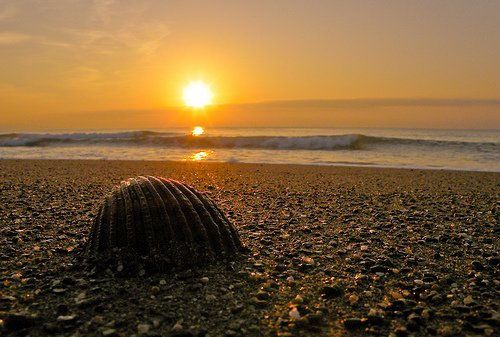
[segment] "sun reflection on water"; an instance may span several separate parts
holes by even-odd
[[[203,134],[204,134],[205,131],[203,127],[199,126],[197,126],[193,128],[192,133],[193,136],[199,136]]]
[[[190,156],[189,156],[188,160],[195,161],[201,161],[207,159],[212,153],[212,151],[201,151],[195,153]]]

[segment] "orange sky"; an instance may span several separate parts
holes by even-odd
[[[111,0],[34,1],[0,1],[0,130],[110,128],[161,128],[203,123],[215,126],[278,126],[500,128],[500,4],[496,1],[341,1],[325,0],[293,1],[115,1]],[[196,116],[180,106],[183,86],[191,80],[204,79],[213,89],[215,106]]]

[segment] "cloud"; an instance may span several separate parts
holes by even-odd
[[[13,3],[0,4],[3,7],[0,7],[0,22],[11,18],[15,16],[16,12],[16,8],[14,7],[14,3],[12,2]]]
[[[0,32],[0,45],[13,45],[21,43],[31,39],[33,38],[29,35],[23,33],[11,32]]]
[[[347,108],[363,108],[386,107],[428,107],[453,106],[457,107],[470,106],[496,106],[500,105],[500,99],[464,99],[442,98],[386,98],[382,99],[320,99],[298,100],[282,100],[258,102],[257,103],[239,104],[243,106],[251,106],[267,108],[322,108],[326,109]]]
[[[41,1],[15,1],[4,3],[0,0],[0,21],[4,32],[0,34],[0,44],[5,45],[17,44],[29,40],[34,43],[51,48],[66,48],[74,51],[79,50],[97,55],[108,55],[121,54],[125,51],[146,57],[153,55],[163,46],[164,38],[169,35],[170,31],[161,16],[155,15],[157,2],[148,0],[140,1],[101,0]]]

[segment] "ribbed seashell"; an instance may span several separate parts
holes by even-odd
[[[243,248],[236,230],[224,214],[208,196],[181,182],[161,177],[147,176],[140,176],[123,181],[113,189],[100,206],[90,232],[86,247],[86,256],[98,256],[113,251],[128,251],[143,257],[151,257],[153,262],[158,261],[174,266],[181,266],[204,263],[234,255]]]

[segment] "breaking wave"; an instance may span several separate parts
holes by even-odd
[[[36,134],[20,133],[0,134],[0,147],[32,147],[93,145],[100,146],[112,145],[117,146],[143,146],[185,148],[238,148],[280,150],[351,150],[368,149],[375,146],[421,146],[440,147],[444,146],[461,147],[483,151],[498,151],[500,143],[490,142],[474,142],[419,139],[370,136],[361,134],[326,135],[308,136],[297,136],[293,137],[283,136],[197,136],[187,135],[177,132],[132,131],[128,132],[106,133],[77,133],[55,134]]]

